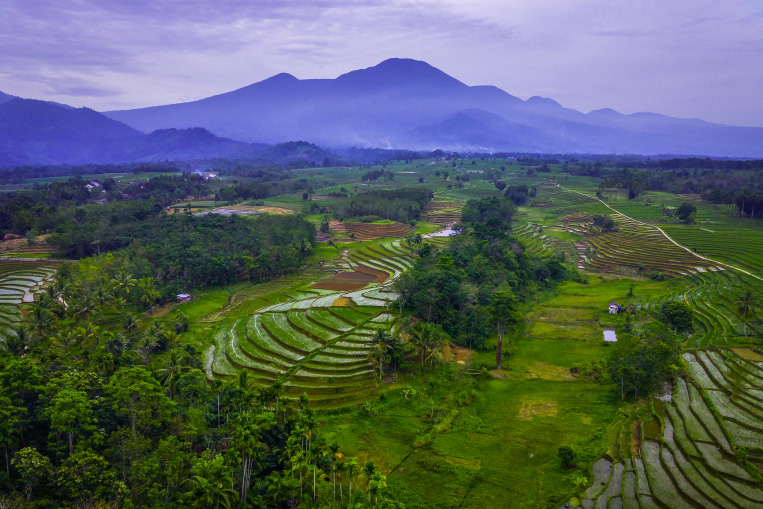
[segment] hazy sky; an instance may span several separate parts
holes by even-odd
[[[523,99],[538,94],[584,112],[608,106],[624,113],[647,111],[733,124],[763,126],[763,2],[757,0],[297,0],[1,0],[0,5],[0,91],[24,97],[44,99],[101,110],[129,108],[194,100],[239,88],[283,71],[301,78],[332,78],[351,70],[372,66],[389,57],[406,57],[424,60],[469,85],[491,84]]]

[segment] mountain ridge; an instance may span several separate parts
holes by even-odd
[[[523,100],[491,85],[470,86],[423,61],[393,57],[374,66],[345,73],[334,79],[299,79],[288,73],[281,73],[239,89],[191,102],[128,110],[106,111],[105,115],[145,132],[167,128],[205,127],[216,135],[246,142],[274,143],[288,139],[307,139],[322,146],[335,147],[353,146],[389,148],[500,151],[524,151],[532,147],[539,152],[570,153],[636,153],[646,155],[677,152],[707,156],[763,157],[763,128],[727,126],[696,119],[683,119],[647,112],[624,115],[606,107],[586,113],[565,107],[553,99],[536,96]],[[475,117],[473,111],[483,111],[502,118],[505,123]],[[456,117],[460,112],[473,112]]]

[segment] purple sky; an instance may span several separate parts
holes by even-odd
[[[0,91],[24,97],[52,100],[99,110],[121,109],[194,100],[239,88],[283,71],[301,78],[333,78],[348,71],[371,66],[393,56],[424,60],[469,85],[493,84],[520,98],[542,95],[584,112],[608,106],[624,113],[647,111],[732,124],[763,126],[763,2],[756,0],[288,0],[3,0],[0,4]]]

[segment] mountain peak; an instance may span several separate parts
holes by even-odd
[[[380,63],[375,66],[350,72],[339,76],[336,81],[343,84],[358,86],[378,88],[396,86],[419,85],[426,84],[430,85],[454,87],[467,87],[463,83],[425,62],[407,58],[390,58]]]

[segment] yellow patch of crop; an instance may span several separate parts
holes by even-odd
[[[527,369],[526,378],[535,379],[539,379],[557,381],[570,381],[575,379],[568,369],[563,367],[554,365],[546,362],[538,361],[529,366]]]
[[[548,400],[544,401],[540,400],[532,400],[524,399],[517,415],[517,420],[529,421],[536,417],[552,417],[558,414],[557,401]]]
[[[763,355],[756,352],[750,348],[730,348],[734,353],[740,357],[746,360],[756,362],[763,362]]]
[[[333,306],[338,307],[350,307],[355,305],[355,303],[351,298],[345,297],[339,297],[339,298],[335,300],[332,304]]]

